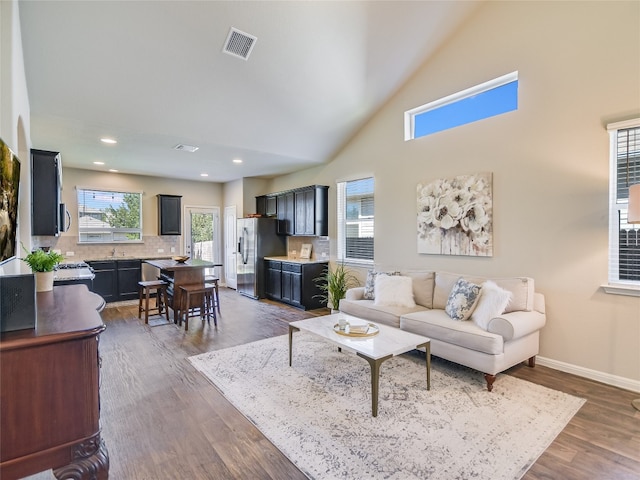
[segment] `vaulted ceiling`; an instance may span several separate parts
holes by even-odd
[[[23,1],[19,4],[25,65],[31,113],[31,138],[34,148],[61,151],[64,166],[217,182],[224,182],[244,177],[270,177],[317,165],[329,160],[466,18],[480,3],[476,1],[99,1]],[[222,53],[231,27],[257,38],[247,60]],[[178,143],[200,147],[193,153],[173,149]],[[110,146],[99,141],[105,136],[118,140]]]

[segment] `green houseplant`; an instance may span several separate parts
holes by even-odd
[[[28,264],[31,269],[35,274],[36,278],[36,292],[53,290],[53,268],[65,258],[61,255],[53,251],[46,252],[41,249],[37,249],[29,253],[26,248],[22,245],[23,250],[27,253],[25,257],[20,259]]]
[[[314,297],[320,298],[323,302],[327,301],[327,307],[337,311],[340,299],[344,298],[348,289],[359,286],[359,281],[343,263],[338,263],[333,270],[330,264],[321,276],[314,279],[322,293]]]

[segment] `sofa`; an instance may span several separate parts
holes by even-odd
[[[491,392],[497,374],[525,360],[531,368],[535,366],[535,358],[539,351],[539,333],[546,323],[544,295],[534,291],[534,279],[526,277],[489,278],[445,272],[376,272],[370,271],[365,286],[349,289],[338,305],[341,312],[374,322],[394,327],[430,338],[432,355],[469,367],[483,373],[487,389]]]

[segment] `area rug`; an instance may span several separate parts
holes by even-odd
[[[310,479],[390,479],[399,480],[422,479],[519,479],[551,443],[582,405],[584,400],[506,375],[499,375],[491,392],[487,391],[481,373],[433,358],[431,390],[427,391],[424,353],[415,351],[383,362],[381,369],[378,417],[371,417],[370,368],[365,360],[305,332],[298,332],[294,334],[293,367],[288,367],[288,339],[286,335],[190,357],[190,362],[211,381],[234,406],[240,411]]]

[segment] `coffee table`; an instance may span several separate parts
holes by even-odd
[[[345,348],[354,351],[358,356],[367,360],[370,365],[371,369],[372,416],[377,418],[378,408],[378,396],[380,367],[383,362],[393,357],[417,348],[425,348],[426,358],[427,390],[430,390],[430,369],[431,365],[430,346],[430,338],[407,332],[396,328],[378,324],[374,324],[379,330],[378,335],[366,337],[355,337],[338,334],[334,331],[334,327],[339,321],[340,317],[356,318],[342,313],[338,313],[289,323],[289,367],[292,363],[293,332],[302,330],[321,337],[338,346],[338,349]]]

